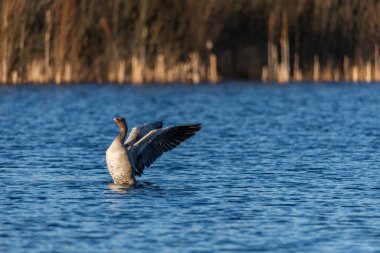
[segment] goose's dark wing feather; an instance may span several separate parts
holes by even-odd
[[[148,123],[132,128],[131,132],[128,137],[124,144],[125,147],[129,149],[132,146],[138,141],[152,130],[158,129],[162,128],[162,122],[160,121],[156,121],[158,122],[154,122]]]
[[[188,125],[172,126],[161,129],[153,130],[151,131],[145,136],[132,146],[130,154],[131,154],[132,166],[136,175],[141,176],[145,167],[149,167],[154,161],[164,153],[174,148],[187,139],[196,134],[201,128],[201,124],[196,124],[192,125]]]

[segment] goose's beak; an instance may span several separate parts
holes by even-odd
[[[116,118],[114,118],[115,123],[118,124],[120,123],[120,120]]]

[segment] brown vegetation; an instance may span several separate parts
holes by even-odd
[[[322,81],[380,81],[380,2],[376,0],[183,0],[111,0],[107,1],[85,0],[0,0],[0,83],[114,82],[119,83],[129,82],[137,84],[149,82],[215,82],[222,79],[251,79],[282,82],[307,80]]]

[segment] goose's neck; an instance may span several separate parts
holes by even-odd
[[[127,133],[128,130],[127,127],[122,127],[121,126],[120,131],[118,135],[118,139],[123,143],[124,143]]]

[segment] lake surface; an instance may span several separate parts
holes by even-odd
[[[380,85],[325,84],[315,85],[258,85],[230,83],[217,86],[146,86],[140,87],[109,85],[0,87],[0,252],[380,252]],[[165,124],[202,123],[203,130],[174,150],[165,154],[146,170],[137,188],[115,188],[105,165],[105,151],[118,133],[118,129],[112,118],[121,115],[125,117],[130,126],[156,120],[163,120]]]

